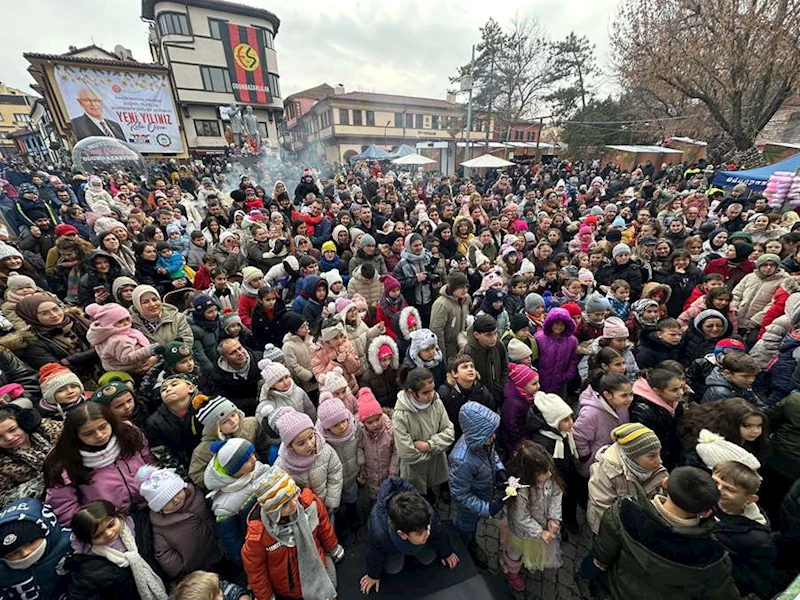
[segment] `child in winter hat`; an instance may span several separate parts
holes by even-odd
[[[357,399],[353,394],[343,374],[342,368],[337,366],[318,377],[320,384],[320,405],[323,401],[322,394],[328,393],[331,397],[338,398],[352,414],[356,414],[358,409]]]
[[[259,403],[256,410],[256,418],[259,422],[263,431],[267,434],[272,445],[280,444],[279,434],[270,426],[270,418],[276,410],[287,407],[306,414],[314,421],[317,417],[317,411],[305,391],[294,382],[287,367],[280,363],[271,361],[265,358],[258,363],[263,381],[259,397]]]
[[[44,416],[53,419],[63,420],[67,413],[84,402],[84,387],[79,377],[70,370],[57,363],[48,363],[39,368],[39,383],[42,394],[40,402],[40,408]]]
[[[383,481],[397,472],[397,455],[393,437],[393,429],[390,417],[383,410],[369,387],[363,387],[359,389],[358,406],[358,416],[362,429],[362,433],[359,446],[360,454],[364,456],[364,461],[359,470],[357,480],[359,484],[368,486],[370,496],[373,501],[377,498],[378,488]]]
[[[170,469],[160,469],[151,465],[144,465],[137,470],[136,478],[140,483],[140,495],[146,500],[149,507],[152,511],[170,513],[180,508],[185,500],[185,494],[180,498],[176,497],[190,485],[183,481],[180,476]]]
[[[202,426],[204,436],[213,435],[220,439],[227,439],[224,431],[227,426],[239,429],[245,414],[231,401],[222,395],[209,398],[199,395],[192,400],[196,410],[196,418]]]
[[[190,347],[183,342],[176,341],[163,346],[160,353],[163,359],[164,363],[163,367],[166,375],[170,375],[179,373],[200,375],[195,372],[195,362]]]
[[[713,470],[718,464],[728,461],[735,461],[743,464],[752,470],[757,471],[761,466],[760,461],[752,454],[740,446],[727,440],[722,436],[703,428],[698,435],[698,441],[695,447],[695,451],[708,469]]]
[[[438,337],[429,329],[420,329],[411,333],[411,342],[407,352],[406,363],[410,363],[414,367],[425,367],[433,373],[434,377],[434,382],[437,387],[445,383],[446,369],[444,366],[443,355],[438,343]]]
[[[531,362],[532,352],[530,346],[513,337],[509,342],[507,348],[507,354],[510,362],[530,366]]]
[[[534,405],[541,415],[547,427],[539,428],[539,434],[548,439],[553,440],[554,444],[550,443],[545,447],[553,445],[552,457],[556,460],[578,458],[578,455],[572,431],[573,426],[572,409],[561,397],[553,393],[543,393],[534,395]]]
[[[103,305],[92,303],[85,308],[86,313],[92,320],[86,336],[87,341],[94,346],[101,361],[102,366],[105,371],[123,371],[131,373],[140,373],[148,364],[149,359],[157,353],[158,344],[153,344],[138,330],[132,327],[130,311],[115,303],[111,303]]]
[[[263,358],[278,363],[285,364],[285,357],[282,349],[277,347],[271,343],[267,343],[264,348],[263,353]]]
[[[526,422],[529,409],[539,391],[539,373],[528,365],[515,363],[508,364],[509,370],[509,377],[504,387],[504,395],[506,399],[501,408],[501,424],[499,430],[499,438],[507,456],[511,456],[519,443],[528,436],[529,432]]]

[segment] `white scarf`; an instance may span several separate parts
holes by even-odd
[[[28,556],[24,558],[16,560],[2,559],[10,569],[17,570],[23,570],[31,568],[44,554],[47,547],[47,539],[45,538],[38,548]]]
[[[540,430],[539,433],[547,438],[555,440],[555,445],[553,455],[554,459],[565,459],[564,446],[565,448],[564,440],[566,439],[569,446],[570,452],[574,458],[578,458],[578,454],[573,435],[571,431],[565,433],[563,432],[556,433],[548,430]]]
[[[82,460],[84,466],[88,468],[95,469],[101,468],[113,464],[119,456],[120,452],[116,436],[112,435],[105,448],[95,451],[91,451],[79,450]]]
[[[144,559],[139,555],[134,536],[123,519],[119,537],[126,550],[123,552],[110,547],[93,545],[91,550],[93,554],[104,558],[122,568],[130,568],[141,600],[169,600],[164,584]]]

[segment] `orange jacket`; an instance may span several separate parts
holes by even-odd
[[[248,517],[248,526],[242,553],[242,559],[249,584],[255,595],[256,600],[268,600],[276,594],[286,598],[302,598],[296,548],[282,545],[268,533],[261,519],[260,506],[256,503]],[[338,546],[338,541],[324,504],[310,488],[304,488],[299,497],[300,504],[305,508],[315,502],[320,522],[312,533],[322,562],[326,564],[325,552],[331,552]]]

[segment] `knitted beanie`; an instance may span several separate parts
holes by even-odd
[[[617,426],[611,433],[611,439],[619,445],[628,458],[634,459],[644,455],[652,451],[661,449],[661,443],[659,439],[653,431],[644,425],[635,422]]]
[[[615,245],[612,251],[612,258],[615,258],[624,253],[631,255],[631,250],[630,246],[624,243],[620,243]]]
[[[262,509],[272,522],[277,522],[280,517],[280,510],[300,493],[300,489],[292,478],[282,469],[271,465],[254,483],[256,498]]]
[[[365,298],[361,294],[355,293],[350,298],[356,306],[360,312],[364,312],[368,311],[368,305]]]
[[[275,423],[284,446],[290,446],[293,440],[303,431],[314,427],[314,424],[309,416],[295,410],[287,410],[282,413]]]
[[[192,307],[193,305],[192,315],[195,321],[208,321],[204,315],[204,312],[211,307],[218,307],[214,299],[209,295],[205,294],[201,294],[192,299]]]
[[[755,263],[757,268],[768,262],[773,262],[776,266],[780,266],[781,260],[779,256],[773,253],[766,253],[761,255],[757,258]]]
[[[761,466],[757,458],[740,446],[727,440],[719,434],[710,431],[706,429],[702,429],[698,436],[698,441],[695,448],[697,453],[707,468],[713,469],[717,464],[728,461],[735,461],[743,464],[756,472]]]
[[[286,366],[281,363],[272,361],[268,359],[262,359],[258,364],[258,366],[261,370],[261,376],[264,381],[264,389],[269,390],[277,381],[290,376],[290,372]]]
[[[164,368],[167,373],[174,373],[175,366],[180,362],[192,356],[191,348],[183,342],[179,342],[175,341],[163,346],[162,353],[164,364]]]
[[[249,441],[242,438],[232,438],[224,440],[218,440],[211,442],[210,449],[215,455],[213,459],[214,469],[228,476],[233,477],[236,473],[240,471],[249,458],[255,453],[255,446]]]
[[[420,329],[410,333],[411,342],[408,351],[410,356],[417,356],[420,351],[427,349],[438,344],[438,337],[429,329]]]
[[[160,469],[150,465],[144,465],[136,472],[136,478],[141,484],[139,490],[140,495],[146,500],[150,509],[155,512],[160,512],[177,494],[189,486],[175,472],[169,469]]]
[[[545,303],[544,298],[540,294],[531,292],[525,298],[525,311],[532,313],[539,307],[544,307]]]
[[[516,388],[522,390],[531,382],[539,379],[538,372],[534,369],[527,365],[513,363],[508,364],[509,374],[509,379]]]
[[[291,334],[296,334],[298,331],[306,321],[300,314],[290,311],[285,314],[282,319],[282,323],[286,331]]]
[[[238,410],[235,404],[224,396],[214,396],[202,405],[199,401],[195,407],[197,420],[203,425],[203,435],[211,434],[218,425],[232,414]],[[196,396],[195,401],[196,399],[201,396]]]
[[[38,539],[45,539],[47,536],[47,531],[35,521],[27,519],[13,519],[0,524],[0,558],[4,557],[25,545],[29,544]]]
[[[20,251],[14,247],[4,242],[0,242],[0,260],[10,257],[17,257],[22,258],[22,255]]]
[[[98,385],[103,386],[109,383],[116,382],[129,383],[133,384],[135,379],[129,374],[122,371],[108,371],[101,376],[98,380]]]
[[[339,321],[322,328],[320,335],[322,341],[327,342],[332,340],[337,337],[341,333],[345,333],[343,323]]]
[[[322,244],[321,250],[323,253],[327,251],[337,252],[336,251],[336,246],[334,242],[330,240],[328,240]]]
[[[602,337],[608,339],[627,339],[630,334],[623,320],[618,317],[614,316],[605,318]]]
[[[115,381],[98,388],[93,394],[90,401],[109,406],[114,399],[125,393],[132,393],[128,385],[123,382]]]
[[[16,293],[23,289],[36,289],[36,285],[33,279],[27,276],[11,271],[8,276],[7,283],[7,287],[9,291]]]
[[[362,387],[359,389],[358,400],[358,418],[362,423],[374,416],[383,414],[382,410],[373,393],[369,387]]]
[[[241,318],[238,313],[227,307],[223,313],[221,320],[222,325],[223,329],[227,331],[229,327],[237,324],[241,325],[243,324]]]
[[[556,394],[550,393],[544,393],[535,395],[534,403],[541,413],[547,425],[554,429],[558,429],[559,423],[566,418],[572,416],[573,412],[571,408],[561,397]]]
[[[388,273],[381,275],[380,279],[383,284],[384,293],[388,293],[395,289],[399,289],[401,287],[399,281],[392,275]]]
[[[84,387],[79,377],[70,370],[58,363],[48,363],[39,368],[39,384],[41,389],[43,400],[51,404],[56,404],[54,396],[57,391],[66,386],[72,384],[79,386],[82,394],[84,393]]]
[[[746,352],[746,345],[742,341],[732,338],[725,338],[716,343],[714,351],[714,355],[718,358],[719,356],[727,351],[735,351]]]
[[[586,299],[585,306],[585,312],[587,313],[602,312],[610,309],[610,305],[607,299],[597,294],[592,294]]]
[[[507,348],[507,353],[508,357],[511,361],[518,362],[525,359],[525,358],[533,355],[530,346],[515,338],[512,338],[509,342]]]
[[[530,328],[530,323],[525,315],[520,313],[516,313],[510,316],[509,323],[509,327],[511,331],[515,333],[525,328]]]
[[[284,354],[281,348],[277,348],[274,344],[268,342],[265,346],[263,353],[263,358],[270,360],[274,362],[284,362]]]
[[[333,397],[324,401],[320,401],[317,411],[318,421],[323,428],[327,430],[340,422],[348,420],[352,415],[341,400],[335,397]]]
[[[560,307],[568,312],[571,318],[581,315],[581,308],[579,304],[575,302],[568,302]]]
[[[323,374],[325,375],[320,381],[320,392],[328,392],[332,393],[349,385],[347,381],[343,375],[343,371],[341,367],[337,366]]]
[[[256,267],[248,266],[242,269],[243,283],[248,283],[256,279],[264,277],[264,273]]]
[[[364,234],[361,238],[358,243],[359,248],[362,249],[367,246],[376,246],[376,241],[374,237],[370,234]]]
[[[91,303],[85,308],[85,312],[93,321],[102,327],[111,327],[116,323],[131,316],[128,310],[115,303],[110,303],[102,305]]]
[[[356,308],[352,300],[345,298],[340,298],[335,301],[335,306],[337,314],[340,315],[341,320],[344,321],[346,317],[347,311],[352,308]]]

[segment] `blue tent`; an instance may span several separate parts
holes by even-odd
[[[416,150],[408,145],[402,144],[389,155],[389,159],[394,159],[411,154],[416,153]]]
[[[351,158],[351,160],[384,160],[390,157],[388,152],[377,146],[373,144],[368,147],[364,152]]]
[[[735,171],[720,171],[716,173],[712,185],[719,187],[732,187],[739,183],[743,183],[753,190],[763,190],[766,186],[769,178],[775,171],[781,171],[796,172],[800,167],[800,152],[777,163],[763,167],[749,170]]]

